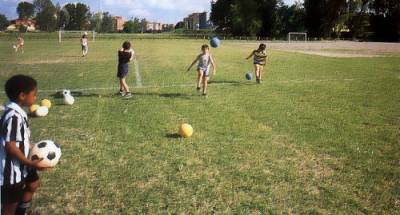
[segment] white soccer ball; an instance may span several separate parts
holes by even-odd
[[[34,146],[30,151],[28,158],[28,159],[33,160],[43,159],[39,164],[41,167],[46,168],[51,168],[56,166],[60,159],[62,154],[61,149],[59,145],[50,140],[43,140],[45,141],[41,141],[38,143],[34,144]]]
[[[69,105],[73,105],[75,101],[74,97],[71,94],[70,90],[63,90],[64,102],[64,104]]]
[[[38,108],[35,113],[36,113],[36,116],[40,117],[44,117],[48,115],[49,111],[48,107],[44,106],[42,106]]]
[[[17,48],[16,45],[13,45],[13,49],[16,49]]]

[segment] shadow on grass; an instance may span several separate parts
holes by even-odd
[[[170,134],[166,134],[165,138],[166,137],[167,138],[174,139],[178,139],[182,138],[178,135],[180,134],[174,133]]]
[[[232,86],[239,86],[245,84],[246,84],[246,83],[238,81],[215,81],[211,80],[207,83],[209,83],[209,85],[214,85],[212,84],[220,85],[224,85],[224,84]]]
[[[177,93],[167,93],[147,92],[133,92],[132,94],[135,96],[154,96],[163,98],[178,99],[183,99],[190,100],[194,95],[189,94]],[[70,93],[72,94],[71,95],[76,98],[101,98],[99,97],[108,98],[114,98],[123,97],[118,93],[109,93],[104,94],[90,93],[86,93],[78,91],[74,91]],[[60,99],[64,98],[64,97],[61,91],[48,95],[56,99]]]
[[[79,91],[70,92],[72,93],[70,94],[74,97],[99,97],[103,95],[92,93],[86,93],[88,94]],[[63,92],[56,92],[56,93],[49,95],[52,96],[54,98],[64,98],[63,94],[61,93]]]
[[[185,94],[179,93],[164,93],[146,92],[134,92],[133,95],[138,96],[156,96],[164,98],[172,98],[189,99],[187,100],[191,99],[192,95]]]

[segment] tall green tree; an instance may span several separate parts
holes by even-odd
[[[257,13],[259,6],[256,1],[252,0],[245,1],[241,0],[235,0],[234,4],[231,5],[231,29],[232,33],[236,35],[240,35],[253,36],[258,34],[263,23],[261,17]],[[253,10],[253,13],[249,12]]]
[[[56,8],[53,3],[49,0],[34,0],[33,4],[35,7],[36,16],[36,20],[40,30],[45,31],[53,31],[56,29],[57,25],[57,12]]]
[[[282,38],[285,38],[288,34],[290,32],[305,32],[306,30],[304,23],[305,19],[305,11],[303,6],[301,3],[297,2],[291,6],[290,7],[280,2],[278,6],[279,6],[277,10],[277,18],[276,27],[277,35]]]
[[[65,9],[65,7],[59,10],[58,11],[57,20],[59,29],[60,28],[61,28],[65,29],[70,22],[71,17],[68,11],[68,10]]]
[[[259,33],[258,33],[260,36],[275,37],[279,35],[278,21],[279,21],[277,12],[278,8],[278,3],[281,1],[275,0],[258,0],[259,4],[259,7],[257,12],[262,19],[262,25]]]
[[[90,30],[93,30],[97,32],[101,32],[102,22],[103,17],[103,13],[97,12],[99,13],[91,14],[90,21]]]
[[[370,18],[371,22],[371,27],[374,32],[374,38],[378,40],[393,41],[400,41],[400,0],[375,0],[371,5],[369,3],[370,9],[373,13]]]
[[[2,31],[6,29],[8,27],[9,23],[9,22],[6,16],[2,14],[0,14],[0,31]]]
[[[326,5],[326,0],[304,0],[304,5],[306,14],[305,19],[305,24],[307,28],[309,37],[322,37],[326,35],[327,33],[325,28],[324,30],[324,26],[325,12],[327,10]]]
[[[100,32],[105,33],[110,33],[114,32],[114,25],[113,16],[107,12],[103,13],[103,14]]]
[[[234,0],[218,0],[213,4],[212,9],[211,16],[211,20],[216,27],[217,25],[217,30],[221,32],[230,33],[232,25],[232,16],[231,9],[234,4]]]
[[[90,10],[88,6],[84,4],[80,3],[67,3],[69,4],[65,5],[63,9],[69,14],[69,21],[66,25],[65,28],[69,30],[84,30],[88,29],[89,25],[90,14]]]
[[[124,25],[124,27],[123,31],[126,33],[140,33],[141,31],[141,24],[139,18],[136,18],[136,17],[132,20],[127,21]]]
[[[140,29],[141,27],[140,32],[143,33],[146,31],[147,27],[147,25],[148,21],[144,18],[140,20]]]
[[[20,2],[17,7],[17,12],[20,19],[29,19],[33,17],[35,10],[35,8],[33,4],[28,2]]]

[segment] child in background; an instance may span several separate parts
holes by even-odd
[[[249,57],[246,58],[247,60],[254,56],[254,64],[256,76],[256,80],[258,84],[260,84],[262,78],[264,66],[266,65],[267,54],[266,49],[266,45],[264,44],[260,44],[259,48],[251,53]]]
[[[21,34],[19,34],[17,38],[17,42],[16,45],[13,46],[15,50],[15,52],[18,52],[20,49],[23,55],[24,51],[24,40]]]
[[[88,53],[88,45],[87,32],[85,32],[82,36],[80,41],[81,43],[82,53],[82,57],[85,57]]]
[[[21,75],[15,75],[6,82],[5,90],[10,102],[5,106],[5,110],[0,120],[0,174],[1,196],[1,214],[6,215],[25,215],[27,210],[31,207],[31,201],[36,190],[39,186],[39,178],[37,173],[37,169],[41,170],[39,163],[43,158],[33,161],[27,158],[31,147],[30,142],[30,132],[27,115],[22,108],[31,106],[35,103],[37,96],[37,83],[32,77]]]
[[[188,72],[198,61],[197,71],[198,75],[197,86],[197,90],[199,91],[201,90],[201,86],[203,86],[203,96],[207,96],[207,92],[209,76],[209,68],[211,64],[213,68],[213,75],[217,74],[216,73],[216,65],[209,51],[209,46],[205,44],[201,48],[202,53],[196,57],[196,58],[186,71]]]
[[[119,78],[120,84],[120,89],[119,93],[124,97],[126,98],[130,98],[133,96],[132,95],[126,82],[126,78],[128,74],[128,65],[130,61],[134,59],[134,52],[131,48],[131,43],[127,41],[125,41],[122,46],[122,49],[118,51],[118,70],[117,77]]]

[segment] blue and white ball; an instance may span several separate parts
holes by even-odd
[[[245,76],[248,81],[249,79],[249,81],[253,79],[253,74],[250,72],[246,73],[246,76]]]
[[[218,48],[219,47],[221,42],[220,41],[218,37],[213,37],[212,39],[211,37],[210,44],[213,48]]]

